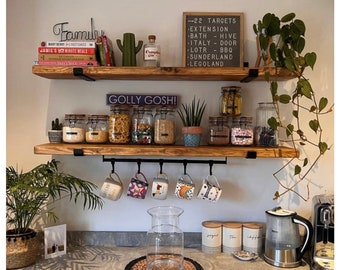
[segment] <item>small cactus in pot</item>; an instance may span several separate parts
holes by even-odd
[[[59,120],[59,118],[55,118],[51,123],[51,128],[52,129],[48,130],[48,137],[50,142],[53,143],[61,143],[62,141],[62,137],[63,131],[62,133],[63,125]]]

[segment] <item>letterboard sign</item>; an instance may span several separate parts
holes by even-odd
[[[243,67],[243,23],[244,25],[243,13],[228,13],[206,12],[183,12],[183,66],[188,67]]]

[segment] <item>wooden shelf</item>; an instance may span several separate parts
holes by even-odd
[[[180,156],[187,157],[233,157],[256,158],[289,158],[298,157],[299,153],[294,150],[295,149],[284,147],[273,148],[267,147],[256,147],[222,146],[210,146],[188,147],[180,145],[169,145],[165,146],[155,145],[131,145],[97,144],[74,144],[52,143],[46,143],[34,147],[34,154],[57,155],[68,155],[105,156],[143,156],[176,157]]]
[[[48,66],[34,65],[32,68],[32,73],[36,75],[49,79],[82,79],[91,81],[98,80],[147,80],[170,81],[190,80],[195,81],[241,81],[246,82],[254,80],[263,81],[265,72],[264,68],[243,68],[239,67],[215,68],[203,68],[181,67],[108,67],[100,66],[96,67],[90,66],[77,67],[73,66]],[[286,69],[278,69],[279,75],[277,80],[288,80],[294,78],[294,75]],[[275,68],[270,69],[271,74],[275,75]]]

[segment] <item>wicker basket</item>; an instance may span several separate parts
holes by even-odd
[[[7,241],[6,242],[6,269],[13,269],[22,268],[35,263],[38,251],[39,246],[39,242],[36,236],[36,231],[30,230],[29,232],[21,234],[10,234],[10,230],[6,234]]]

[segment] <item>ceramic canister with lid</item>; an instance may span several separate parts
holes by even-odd
[[[202,252],[207,253],[219,253],[221,252],[222,242],[222,222],[216,221],[205,221],[203,222],[202,223]]]
[[[223,238],[222,242],[223,248],[223,253],[231,254],[236,251],[240,251],[242,248],[242,223],[236,222],[224,222],[223,225]]]

